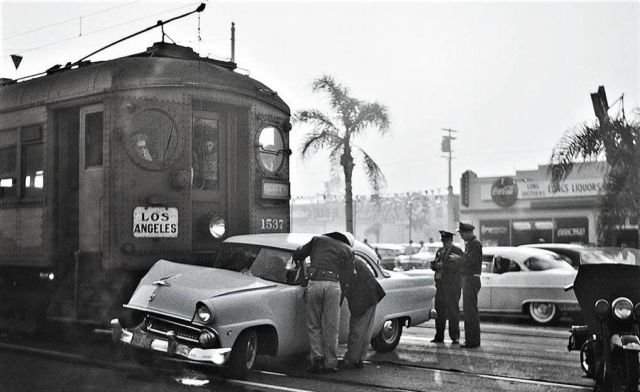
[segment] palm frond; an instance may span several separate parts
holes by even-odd
[[[558,144],[553,149],[548,170],[551,174],[553,183],[557,185],[561,181],[567,178],[573,169],[576,161],[581,160],[585,161],[596,160],[604,151],[604,142],[599,127],[592,127],[586,125],[576,131],[567,131]]]
[[[322,130],[324,131],[312,131],[306,135],[302,145],[302,155],[304,159],[309,153],[315,153],[327,147],[334,148],[339,145],[343,144],[343,138],[334,132],[328,131]]]
[[[331,107],[338,112],[347,131],[349,131],[356,115],[358,106],[360,101],[349,96],[349,90],[337,82],[330,75],[323,75],[323,76],[315,80],[312,87],[314,92],[325,91],[329,94]]]
[[[302,110],[295,113],[293,117],[294,122],[307,123],[311,124],[316,130],[328,131],[339,135],[339,130],[329,117],[320,111],[315,109],[311,109],[309,110]]]
[[[385,134],[388,131],[390,123],[388,111],[387,107],[376,102],[370,103],[360,102],[358,108],[356,117],[353,121],[353,131],[357,133],[368,127],[372,126],[377,128],[381,134]]]
[[[386,185],[386,179],[380,167],[374,160],[366,151],[361,148],[356,146],[356,147],[362,155],[364,166],[365,171],[370,185],[375,195],[379,193],[382,187]]]

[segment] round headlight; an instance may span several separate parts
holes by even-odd
[[[221,238],[225,234],[226,230],[226,225],[224,219],[218,216],[212,216],[209,222],[209,231],[212,236],[217,239]]]
[[[612,307],[613,309],[613,313],[619,320],[625,320],[632,316],[631,315],[633,311],[633,304],[628,298],[624,297],[620,297],[613,301]]]
[[[600,300],[597,300],[594,306],[596,315],[598,318],[603,319],[607,317],[610,310],[610,306],[607,300],[603,299],[598,299]]]
[[[210,310],[204,305],[199,305],[196,310],[196,316],[199,321],[206,323],[212,319],[212,314]]]

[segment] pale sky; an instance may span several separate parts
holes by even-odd
[[[623,94],[627,115],[640,106],[640,2],[344,2],[249,2],[209,1],[201,19],[201,43],[197,38],[198,18],[194,15],[166,26],[165,30],[177,43],[192,47],[206,57],[225,58],[229,56],[229,26],[234,20],[237,30],[236,61],[240,67],[278,92],[294,111],[316,107],[328,110],[324,96],[310,92],[313,79],[328,73],[350,88],[353,96],[387,105],[392,120],[388,136],[370,132],[357,140],[381,166],[388,180],[387,192],[421,191],[426,189],[445,190],[447,185],[446,159],[441,158],[440,141],[443,126],[460,130],[454,143],[453,186],[457,191],[461,172],[469,168],[482,176],[515,174],[516,170],[533,169],[548,161],[551,150],[566,130],[595,119],[589,95],[599,85],[605,85],[610,104]],[[165,19],[196,8],[198,2],[125,1],[121,2],[2,2],[0,7],[0,77],[17,77],[39,72],[57,63],[74,61],[110,42]],[[325,155],[302,162],[299,152],[305,128],[295,125],[292,134],[292,195],[297,196],[322,192],[329,174]],[[96,55],[93,60],[109,59],[141,51],[160,39],[160,32],[155,30]],[[355,193],[370,193],[362,173],[356,173]],[[17,52],[25,57],[16,73],[9,55]],[[609,113],[616,114],[620,108],[616,105]]]

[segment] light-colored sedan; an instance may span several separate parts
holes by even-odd
[[[308,345],[305,318],[304,287],[300,286],[302,275],[300,270],[292,260],[292,251],[312,238],[310,234],[258,234],[231,237],[225,241],[213,268],[181,264],[164,260],[158,261],[142,279],[126,307],[140,316],[139,321],[125,326],[121,320],[113,319],[112,326],[115,340],[134,347],[134,355],[140,359],[150,352],[159,352],[170,356],[217,366],[225,366],[229,375],[244,377],[253,366],[257,354],[290,355],[308,352]],[[372,345],[376,351],[385,352],[393,350],[399,342],[403,327],[415,326],[430,319],[435,288],[431,276],[413,277],[381,269],[374,251],[363,243],[355,243],[356,262],[366,264],[386,291],[386,296],[378,305],[374,322]],[[340,340],[345,343],[348,330],[348,307],[344,303],[341,312]]]
[[[560,314],[580,311],[578,304],[572,291],[565,292],[564,288],[573,283],[577,272],[569,263],[555,253],[540,249],[525,247],[483,247],[483,261],[481,277],[482,286],[478,295],[478,307],[480,312],[491,313],[521,313],[528,314],[536,323],[547,324],[555,320]],[[433,272],[429,270],[424,269],[409,271],[406,273],[414,276],[427,275],[432,276]]]

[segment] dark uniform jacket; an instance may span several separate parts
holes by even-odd
[[[353,272],[353,252],[351,247],[343,242],[323,235],[314,237],[308,243],[294,251],[293,256],[294,260],[301,261],[310,256],[311,263],[309,271],[312,280],[316,271],[319,275],[334,276],[337,278],[342,275],[347,275]]]
[[[451,260],[449,256],[452,255],[463,256],[463,250],[452,244],[450,248],[442,247],[437,250],[434,261],[432,262],[431,267],[435,272],[434,279],[438,280],[443,279],[447,280],[459,276],[461,265],[460,261]]]
[[[462,265],[461,274],[467,276],[480,275],[482,270],[482,245],[480,241],[475,237],[466,242],[464,255]]]
[[[343,281],[343,294],[347,299],[349,308],[352,315],[357,316],[361,315],[370,307],[377,304],[386,294],[384,290],[379,283],[369,268],[363,262],[355,260],[354,264],[355,266],[354,273],[352,274]]]

